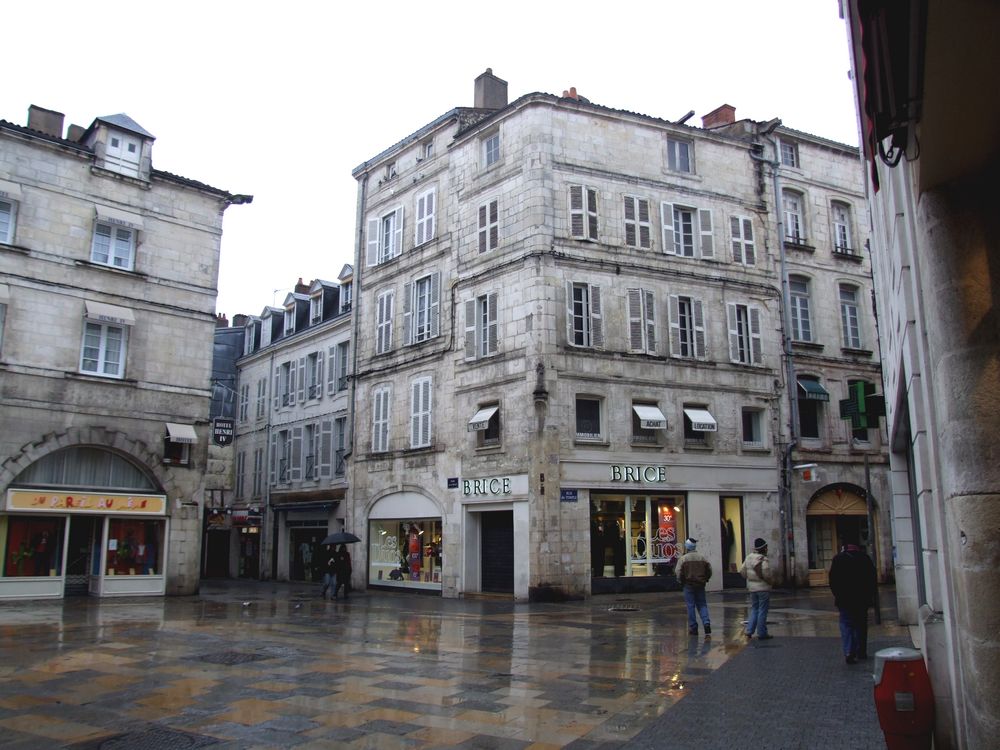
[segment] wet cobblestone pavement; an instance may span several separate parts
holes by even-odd
[[[839,655],[837,616],[827,589],[774,593],[769,620],[773,641],[747,643],[741,635],[747,605],[744,591],[708,594],[713,635],[689,637],[681,593],[605,595],[578,602],[525,604],[493,599],[452,600],[395,593],[356,592],[348,600],[325,601],[315,585],[206,581],[198,597],[0,602],[0,748],[140,749],[145,748],[551,748],[676,747],[683,735],[687,747],[821,747],[883,747],[871,697],[871,662],[847,667]],[[883,592],[883,624],[871,628],[872,649],[908,642],[906,630],[895,625],[891,589]],[[767,699],[753,700],[758,682]]]

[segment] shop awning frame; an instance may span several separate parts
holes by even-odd
[[[716,432],[718,428],[716,420],[708,410],[696,408],[684,408],[684,413],[691,422],[693,431],[704,432]]]
[[[797,379],[797,383],[799,390],[799,397],[808,400],[812,400],[828,402],[830,399],[828,391],[817,381],[806,379]]]
[[[85,300],[85,317],[95,321],[117,325],[133,326],[135,323],[134,313],[131,309],[90,300]]]
[[[467,431],[471,432],[487,430],[489,422],[493,415],[497,412],[499,407],[494,405],[479,410],[469,421]]]
[[[168,441],[185,444],[196,444],[198,440],[193,425],[170,423],[165,423]]]
[[[667,425],[665,416],[657,406],[649,405],[637,405],[633,404],[633,410],[640,420],[640,425],[642,429],[660,430],[666,430]]]

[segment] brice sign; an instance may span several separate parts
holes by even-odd
[[[463,494],[467,496],[472,495],[492,495],[494,496],[511,494],[511,481],[510,477],[495,477],[486,479],[463,479],[462,484]]]
[[[661,483],[666,483],[666,466],[660,465],[610,465],[612,482]]]

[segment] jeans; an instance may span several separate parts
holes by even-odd
[[[839,609],[839,621],[842,646],[845,657],[867,658],[867,633],[868,625],[867,608],[863,609]]]
[[[745,635],[752,636],[756,630],[758,637],[768,636],[767,617],[769,606],[770,590],[754,591],[750,592],[750,612],[748,621],[746,627]]]
[[[324,573],[323,578],[323,582],[322,595],[325,597],[328,588],[332,588],[331,595],[335,597],[337,588],[336,579],[336,575],[333,573]]]
[[[702,624],[706,626],[710,626],[710,621],[706,598],[705,589],[703,586],[695,587],[686,584],[683,588],[684,599],[687,607],[689,631],[696,631],[697,627],[696,612],[700,616]]]

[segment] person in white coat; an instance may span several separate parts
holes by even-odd
[[[747,587],[750,594],[750,611],[744,634],[747,638],[752,638],[755,632],[759,640],[772,638],[767,629],[767,618],[771,586],[771,570],[767,555],[767,541],[757,537],[754,541],[754,551],[747,556],[742,565],[741,572],[747,580]]]

